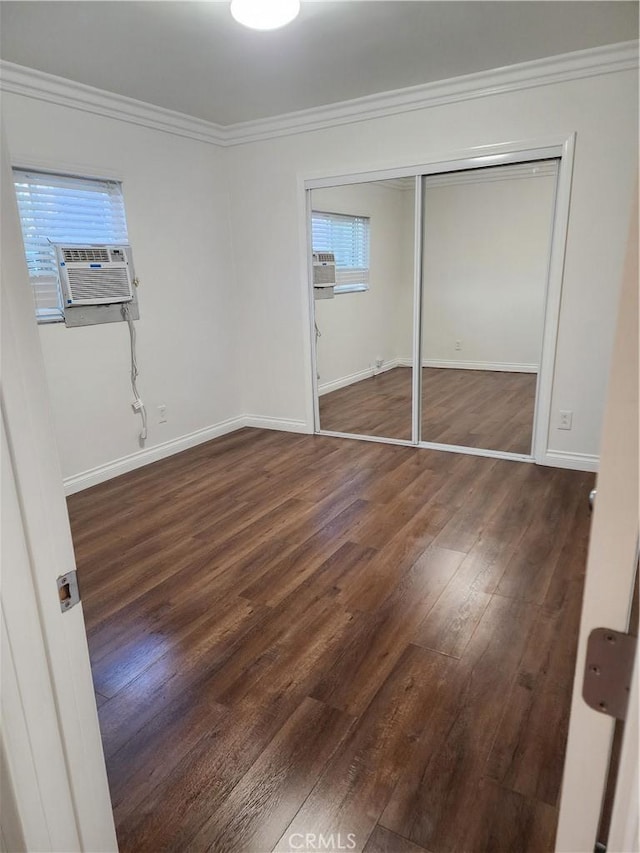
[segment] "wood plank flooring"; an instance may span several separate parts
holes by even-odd
[[[433,368],[422,368],[422,440],[432,442],[529,454],[531,449],[537,374]],[[319,400],[321,429],[330,431],[404,439],[411,439],[411,368],[399,367],[321,396]]]
[[[588,495],[594,476],[519,463],[371,443],[246,429],[212,441],[68,498],[120,851],[211,851],[233,853],[329,849],[320,837],[364,853],[440,853],[553,850],[589,526]]]

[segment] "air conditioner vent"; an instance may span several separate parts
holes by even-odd
[[[63,249],[63,256],[65,263],[75,262],[74,263],[106,262],[110,261],[108,249],[103,247],[97,248],[67,248]]]
[[[335,257],[334,253],[322,252],[313,252],[313,284],[314,288],[327,288],[335,286],[335,278],[336,274]]]
[[[314,267],[314,286],[335,285],[335,268],[331,266],[321,266],[317,267]]]
[[[124,245],[74,245],[56,244],[58,266],[65,307],[97,305],[129,302],[133,300],[132,277],[128,256],[129,247]]]
[[[89,270],[76,268],[68,269],[68,275],[70,295],[74,303],[81,302],[86,305],[88,300],[97,300],[113,302],[130,300],[131,296],[128,272],[127,268]]]

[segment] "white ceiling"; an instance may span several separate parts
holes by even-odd
[[[428,2],[396,0],[304,1],[300,18],[281,30],[260,33],[243,28],[231,18],[227,2],[171,2],[103,2],[99,0],[44,2],[0,2],[0,53],[3,59],[224,125],[289,112],[576,50],[638,38],[638,3],[617,1],[487,2]]]

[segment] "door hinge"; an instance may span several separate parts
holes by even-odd
[[[56,578],[61,610],[64,614],[75,605],[80,602],[80,595],[77,577],[77,572],[74,570]]]
[[[583,698],[590,707],[599,712],[621,720],[626,718],[637,640],[635,636],[606,628],[597,628],[591,631],[588,639],[583,687]]]

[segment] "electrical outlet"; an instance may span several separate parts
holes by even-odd
[[[461,349],[461,342],[460,340],[456,340],[455,343],[455,349],[456,351],[460,351]]]
[[[558,428],[564,430],[572,430],[572,422],[573,412],[568,410],[562,411],[562,409],[559,413],[559,417]]]
[[[162,424],[167,422],[167,408],[166,404],[161,404],[157,406],[158,410],[158,423]]]
[[[375,360],[375,364],[378,369],[382,367],[383,363],[383,359],[381,357],[377,357]]]

